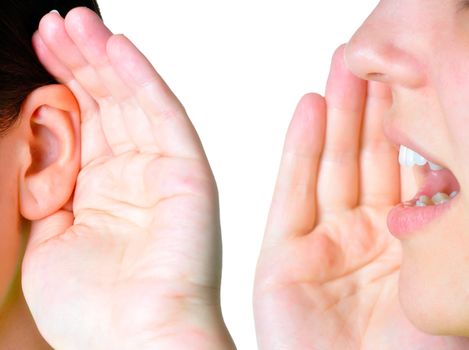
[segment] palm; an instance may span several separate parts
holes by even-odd
[[[400,177],[396,151],[385,139],[381,127],[382,120],[392,101],[388,89],[379,83],[368,84],[351,75],[345,68],[341,47],[335,54],[325,100],[317,95],[306,96],[300,104],[290,127],[262,251],[257,270],[254,302],[259,345],[266,349],[465,349],[469,343],[459,338],[429,336],[420,332],[410,324],[400,310],[398,298],[398,277],[401,259],[400,243],[388,234],[386,226],[386,215],[390,208],[400,200]]]
[[[23,285],[25,296],[39,329],[51,345],[60,348],[130,348],[219,348],[229,337],[223,334],[223,323],[220,316],[218,291],[220,280],[220,235],[216,186],[200,143],[182,107],[152,67],[126,38],[112,35],[89,10],[78,9],[64,22],[58,15],[52,14],[45,18],[34,40],[38,57],[58,80],[68,85],[77,97],[82,113],[82,168],[78,177],[73,202],[73,214],[65,210],[33,224],[23,266]],[[77,57],[83,61],[77,67]]]
[[[119,156],[106,157],[85,167],[78,178],[74,204],[74,226],[68,231],[74,236],[79,237],[82,233],[98,247],[101,242],[106,244],[107,253],[99,252],[98,260],[110,255],[109,266],[124,277],[139,280],[151,279],[169,297],[175,294],[182,298],[186,297],[196,299],[206,294],[207,290],[215,289],[219,280],[219,228],[217,220],[217,203],[216,188],[210,171],[205,161],[162,156],[157,154],[125,153]],[[96,237],[96,233],[101,233],[109,237]],[[109,251],[109,243],[116,251]],[[183,289],[174,288],[179,284]],[[136,298],[135,304],[142,302]],[[74,247],[74,243],[67,243]]]
[[[114,340],[119,341],[120,348],[139,348],[148,345],[165,344],[174,346],[163,334],[176,332],[183,334],[198,325],[187,324],[190,306],[201,305],[216,309],[218,272],[216,264],[209,264],[207,255],[216,257],[218,253],[216,247],[210,240],[215,241],[219,232],[206,218],[214,215],[213,200],[208,194],[212,188],[201,189],[199,194],[182,193],[180,188],[159,188],[143,193],[134,177],[120,174],[124,168],[144,175],[141,167],[153,163],[158,170],[171,171],[185,164],[163,164],[172,161],[155,157],[129,154],[106,160],[101,164],[89,166],[78,178],[74,205],[75,223],[63,233],[29,249],[25,261],[26,266],[24,278],[34,287],[34,292],[28,294],[28,304],[33,305],[44,305],[48,310],[36,310],[36,323],[46,329],[54,329],[59,319],[63,321],[64,308],[69,308],[70,324],[85,324],[86,328],[66,330],[75,334],[68,339],[92,339],[98,328],[106,335],[107,348],[117,348]],[[150,324],[155,335],[163,333],[157,344],[148,329]],[[192,251],[197,240],[201,246],[201,254]],[[183,218],[195,224],[189,226],[183,222]],[[134,215],[145,207],[145,214]],[[124,193],[116,190],[127,187],[128,191]],[[131,340],[128,344],[122,343],[122,338]],[[91,347],[90,343],[82,343],[83,347]],[[182,220],[175,220],[174,216],[180,216]],[[95,180],[103,179],[102,184]]]

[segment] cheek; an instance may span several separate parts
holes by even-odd
[[[435,334],[449,334],[456,335],[469,334],[469,277],[469,225],[469,220],[463,215],[465,211],[461,202],[459,208],[452,215],[450,227],[435,227],[427,230],[414,239],[403,243],[403,260],[400,277],[399,294],[402,307],[407,317],[422,331]]]
[[[443,118],[440,124],[442,129],[447,129],[444,131],[437,131],[441,141],[441,146],[445,151],[445,155],[451,165],[451,169],[456,176],[461,187],[461,193],[469,201],[469,56],[467,62],[456,64],[453,66],[447,66],[441,73],[437,94],[442,110],[441,118]],[[460,71],[465,68],[464,74]],[[469,210],[469,206],[465,207]]]
[[[14,278],[21,252],[20,218],[18,210],[16,191],[12,191],[10,186],[10,195],[6,193],[7,189],[4,188],[0,188],[1,192],[0,205],[0,305],[1,305],[8,292],[10,284]],[[3,187],[4,183],[0,182]]]
[[[15,146],[15,140],[17,136],[13,134],[9,134],[4,138],[0,139],[0,308],[15,276],[22,252],[22,240],[20,224],[21,217],[19,212],[18,191],[18,173],[19,165],[17,157],[19,153]]]
[[[456,54],[452,54],[450,59],[445,60],[436,82],[438,98],[441,105],[445,125],[449,134],[445,136],[447,144],[451,149],[452,154],[454,158],[453,163],[460,167],[460,173],[465,175],[467,180],[469,173],[469,46],[465,49],[459,49]]]
[[[15,275],[19,258],[20,258],[21,242],[18,231],[19,231],[18,225],[2,222],[0,229],[0,241],[1,239],[0,248],[0,304],[2,303],[8,291],[10,285]]]

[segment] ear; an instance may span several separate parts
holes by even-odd
[[[25,100],[21,108],[19,126],[22,143],[22,164],[19,181],[20,212],[24,218],[33,221],[42,219],[60,210],[71,199],[80,167],[80,112],[78,104],[74,96],[67,87],[60,85],[48,85],[34,90]]]

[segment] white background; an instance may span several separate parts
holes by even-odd
[[[224,248],[222,292],[222,306],[227,325],[239,349],[256,349],[256,343],[251,298],[255,268],[278,167],[285,133],[295,106],[300,97],[307,92],[319,92],[323,95],[332,55],[336,47],[348,40],[377,4],[379,0],[235,0],[164,0],[99,0],[105,21],[113,32],[125,34],[146,54],[185,106],[201,137],[217,181],[220,193]]]

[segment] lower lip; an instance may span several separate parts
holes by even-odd
[[[405,204],[401,204],[391,210],[388,215],[387,222],[388,227],[392,235],[401,240],[406,238],[420,230],[430,223],[435,220],[449,210],[454,199],[442,204],[423,207],[411,206],[406,206]]]

